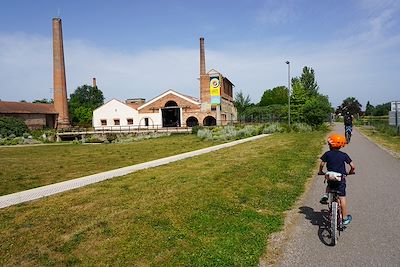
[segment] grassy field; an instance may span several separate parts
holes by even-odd
[[[66,266],[76,265],[83,266],[112,265],[135,266],[257,266],[259,259],[266,250],[266,241],[269,234],[282,228],[284,217],[283,212],[289,209],[304,190],[305,181],[312,175],[324,141],[325,133],[316,132],[308,134],[278,134],[255,141],[159,167],[141,171],[122,177],[50,197],[45,199],[0,210],[0,266],[28,265],[33,266]]]
[[[370,138],[375,142],[381,145],[394,152],[396,153],[394,154],[400,155],[400,136],[394,136],[380,132],[375,130],[371,127],[360,126],[356,128],[364,134]]]
[[[3,195],[50,184],[127,166],[206,147],[217,144],[215,142],[207,141],[202,141],[194,135],[173,135],[155,139],[145,140],[127,144],[108,144],[84,145],[80,144],[76,145],[70,144],[60,145],[5,147],[0,147],[0,195]]]

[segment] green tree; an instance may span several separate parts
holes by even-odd
[[[333,110],[327,96],[324,96],[319,94],[315,96],[308,99],[304,105],[303,108],[304,119],[306,123],[313,126],[317,126],[322,124],[326,121],[328,120],[330,115]]]
[[[313,69],[306,66],[305,67],[304,65],[302,74],[300,78],[300,81],[308,95],[310,96],[314,96],[318,94],[319,86],[318,86],[315,78],[315,74]]]
[[[241,90],[237,92],[236,93],[234,99],[234,106],[236,107],[238,114],[239,117],[243,114],[246,109],[252,105],[251,102],[250,96],[248,95],[245,96]]]
[[[92,114],[93,110],[104,104],[104,97],[102,91],[95,87],[84,85],[79,87],[70,95],[69,104],[69,109],[71,120],[73,125],[77,125],[90,126],[92,119]]]
[[[50,104],[54,103],[54,100],[52,99],[48,99],[44,98],[40,100],[35,100],[31,102],[34,103],[41,103]]]
[[[292,83],[291,104],[291,120],[295,122],[302,122],[303,120],[303,112],[302,110],[304,105],[306,101],[309,97],[304,87],[299,78],[296,77],[292,79]]]
[[[277,104],[284,105],[288,103],[288,91],[287,87],[283,86],[279,86],[272,89],[268,89],[264,91],[263,95],[259,104],[261,106],[267,106]]]
[[[391,109],[391,103],[389,102],[387,103],[381,104],[376,106],[374,110],[372,115],[375,116],[383,116],[388,115],[388,114]]]
[[[340,110],[342,114],[348,111],[351,115],[360,114],[362,105],[359,102],[355,97],[349,97],[344,100],[340,107]]]
[[[374,110],[374,106],[370,104],[369,100],[366,105],[365,114],[367,116],[371,116],[373,114]]]

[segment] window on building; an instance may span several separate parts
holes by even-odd
[[[133,119],[132,118],[128,118],[127,121],[128,126],[129,125],[133,125]]]
[[[211,110],[214,111],[216,110],[216,106],[211,106]]]
[[[105,119],[101,119],[101,124],[102,126],[106,126],[107,124],[107,120]]]
[[[149,119],[147,118],[145,118],[145,126],[149,126]]]
[[[120,125],[120,119],[114,119],[114,125]]]

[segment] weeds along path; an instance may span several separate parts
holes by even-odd
[[[117,169],[83,177],[71,180],[53,184],[36,188],[15,193],[2,196],[0,196],[0,208],[4,208],[10,206],[49,196],[59,193],[78,188],[91,184],[99,182],[121,176],[137,171],[167,164],[173,162],[184,159],[225,148],[266,137],[269,134],[260,135],[235,141],[228,143],[184,153],[177,155],[163,158],[143,163]]]

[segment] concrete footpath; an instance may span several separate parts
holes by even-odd
[[[194,151],[184,153],[147,162],[100,173],[79,178],[58,183],[40,187],[7,195],[0,196],[0,208],[4,208],[10,206],[49,196],[95,183],[121,176],[140,170],[160,166],[173,162],[207,153],[221,149],[230,147],[247,142],[259,139],[268,136],[267,134],[260,135],[227,143]]]
[[[347,198],[349,213],[353,216],[353,220],[341,235],[336,246],[330,246],[331,240],[328,233],[327,212],[327,207],[319,203],[320,197],[324,191],[325,185],[321,176],[315,176],[304,199],[296,209],[298,214],[297,220],[288,233],[288,239],[281,252],[275,265],[280,266],[380,266],[400,266],[400,196],[399,192],[400,184],[400,160],[395,158],[365,137],[355,129],[350,143],[342,150],[350,155],[356,166],[356,174],[347,177]],[[334,132],[344,133],[343,125],[335,125]]]

